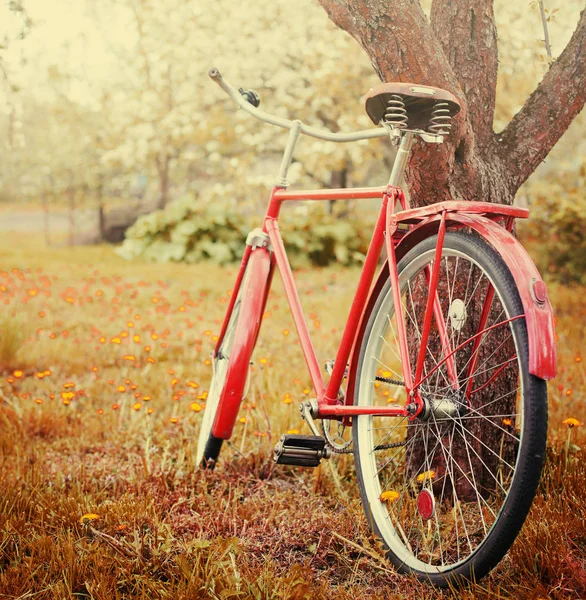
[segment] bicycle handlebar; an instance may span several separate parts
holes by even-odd
[[[323,130],[303,124],[300,120],[289,120],[272,115],[252,105],[231,85],[224,79],[217,68],[212,68],[208,73],[211,79],[217,83],[236,103],[238,106],[256,118],[267,123],[286,129],[291,129],[297,125],[300,127],[300,132],[315,138],[335,142],[348,142],[381,137],[388,137],[389,133],[386,128],[376,128],[349,133],[335,133],[328,130]]]

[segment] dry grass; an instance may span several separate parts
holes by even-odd
[[[440,598],[452,596],[393,573],[367,529],[352,479],[352,460],[347,456],[312,471],[276,468],[270,459],[271,449],[282,432],[303,428],[296,405],[309,391],[309,381],[279,281],[271,295],[255,359],[252,384],[232,448],[225,451],[221,469],[203,474],[192,462],[210,371],[207,361],[224,312],[235,271],[203,266],[128,264],[116,258],[110,248],[45,249],[31,241],[7,237],[0,245],[0,332],[0,598],[407,598]],[[567,429],[562,420],[571,416],[583,421],[586,378],[579,352],[585,343],[583,289],[556,288],[552,294],[557,310],[561,374],[550,386],[550,443],[544,478],[531,515],[512,551],[486,580],[455,595],[464,598],[586,598],[586,475],[583,428]],[[356,273],[330,270],[299,273],[299,283],[318,353],[324,359],[332,357],[355,285]],[[96,514],[100,518],[79,521],[86,514]]]

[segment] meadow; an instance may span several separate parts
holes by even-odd
[[[210,356],[231,291],[235,270],[206,265],[164,265],[123,261],[109,247],[45,248],[36,236],[6,234],[0,242],[0,598],[152,598],[325,598],[476,598],[586,598],[586,522],[585,411],[586,375],[581,353],[586,339],[584,289],[549,285],[556,312],[559,374],[549,385],[550,413],[548,451],[542,482],[529,518],[511,551],[489,577],[464,590],[442,592],[394,572],[367,527],[354,479],[351,455],[338,457],[313,470],[290,469],[272,463],[272,448],[283,432],[306,432],[298,410],[299,400],[313,393],[278,275],[268,302],[252,370],[251,384],[231,445],[224,448],[216,471],[202,472],[193,460],[211,373]],[[356,269],[301,270],[296,276],[318,355],[325,360],[333,358],[356,283]]]

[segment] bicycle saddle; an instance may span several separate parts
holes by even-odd
[[[365,101],[365,110],[375,125],[379,125],[382,121],[399,129],[418,129],[446,135],[449,131],[451,118],[459,112],[460,104],[454,95],[444,89],[410,83],[395,82],[397,83],[382,83],[374,87],[367,93]]]

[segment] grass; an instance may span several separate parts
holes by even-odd
[[[221,325],[235,271],[208,266],[129,264],[117,258],[109,247],[46,249],[33,238],[7,236],[0,243],[0,573],[0,598],[349,598],[586,598],[586,475],[583,426],[570,429],[562,422],[570,416],[584,422],[586,377],[580,353],[585,341],[583,289],[551,288],[557,316],[559,375],[550,385],[550,430],[545,471],[531,514],[512,550],[490,576],[466,590],[441,592],[392,571],[378,543],[368,531],[355,487],[346,485],[352,466],[348,455],[311,471],[274,466],[270,451],[283,432],[304,429],[296,405],[310,393],[310,383],[278,277],[268,303],[253,367],[251,390],[244,403],[233,446],[224,452],[221,468],[212,473],[199,471],[193,462],[198,430],[210,375],[209,354]],[[358,273],[330,269],[297,274],[318,356],[333,359]]]

